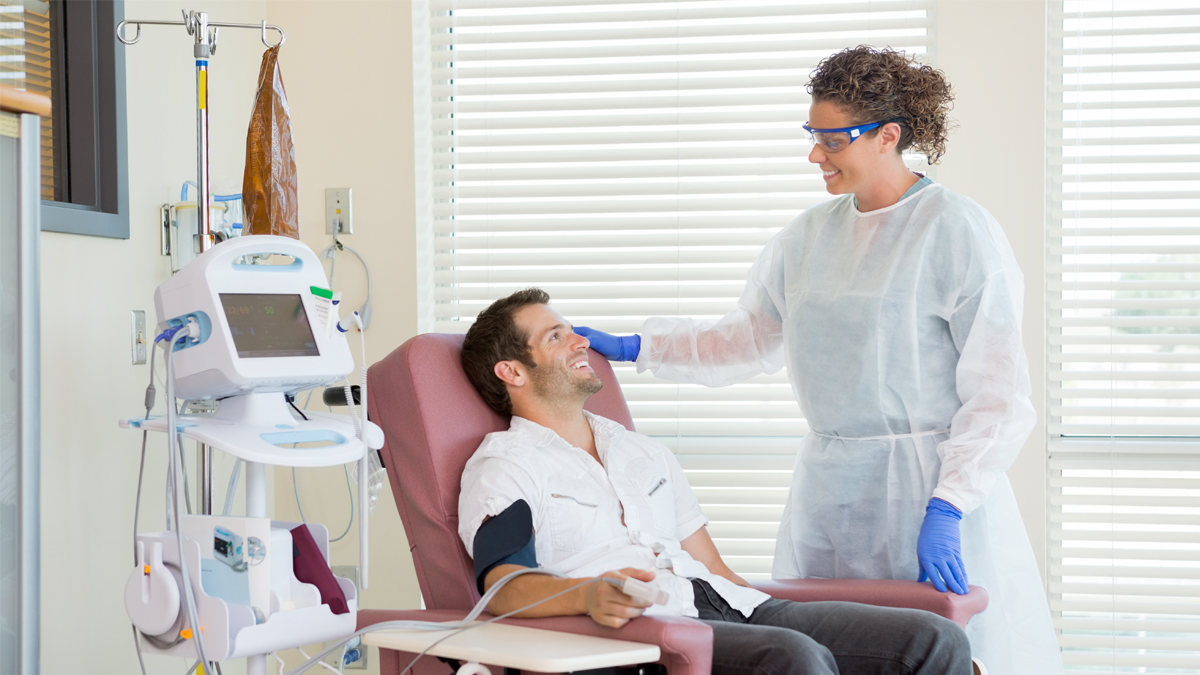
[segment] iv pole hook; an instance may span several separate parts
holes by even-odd
[[[261,40],[268,49],[280,46],[285,42],[286,36],[283,31],[283,30],[275,26],[271,26],[269,27],[279,33],[280,38],[279,42],[273,45],[267,40],[267,32],[268,26],[265,20],[263,20],[260,25],[261,31]]]
[[[257,24],[223,23],[207,21],[207,15],[193,11],[181,10],[183,20],[179,22],[152,20],[124,20],[119,23],[116,30],[116,38],[126,46],[136,44],[140,40],[142,24],[171,25],[183,25],[189,34],[196,38],[195,42],[202,53],[207,47],[207,54],[195,54],[199,58],[204,58],[215,54],[219,33],[219,27],[259,29],[261,42],[268,49],[280,46],[286,41],[286,34],[279,26],[268,24],[264,20]],[[273,45],[266,36],[269,29],[278,33],[279,40]],[[126,36],[126,28],[129,24],[135,26],[135,35],[131,38]],[[197,30],[203,31],[198,35]]]
[[[135,26],[136,30],[134,37],[130,39],[126,38],[123,33],[123,29],[132,22],[126,21],[121,21],[117,28],[116,35],[121,42],[126,45],[131,45],[135,44],[140,40],[141,24],[134,22],[133,25]]]

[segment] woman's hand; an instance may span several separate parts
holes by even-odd
[[[643,613],[645,607],[649,607],[651,603],[638,600],[622,592],[620,588],[610,583],[603,581],[585,586],[584,602],[586,611],[596,623],[607,627],[620,628]],[[626,568],[619,571],[611,571],[599,576],[615,578],[623,580],[627,577],[632,577],[641,581],[650,582],[655,578],[655,572],[631,568]]]
[[[625,336],[616,336],[583,326],[574,327],[575,333],[588,339],[591,347],[611,361],[635,361],[640,353],[641,340],[639,335]]]
[[[964,595],[968,593],[968,582],[961,554],[960,522],[963,514],[945,500],[934,498],[929,502],[917,543],[918,557],[921,569],[919,581],[924,581],[928,578],[939,591],[946,592],[948,587],[956,593]]]

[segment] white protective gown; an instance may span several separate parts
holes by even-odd
[[[1036,421],[1021,334],[1023,280],[1009,243],[994,217],[973,201],[935,183],[877,212],[860,213],[848,194],[806,210],[767,244],[752,268],[737,308],[714,324],[678,318],[650,318],[645,322],[637,368],[671,380],[721,387],[787,366],[794,393],[812,430],[802,443],[776,547],[773,577],[918,579],[917,539],[929,498],[939,497],[962,509],[962,551],[969,582],[989,591],[989,608],[967,625],[973,651],[994,675],[1052,675],[1063,670],[1040,576],[1006,473]]]

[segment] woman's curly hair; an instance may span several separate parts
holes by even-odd
[[[810,77],[807,88],[814,102],[831,101],[847,109],[856,125],[885,120],[903,120],[900,124],[902,131],[898,151],[914,147],[928,158],[930,164],[936,164],[945,153],[947,136],[950,129],[949,113],[954,99],[950,83],[943,72],[918,62],[915,57],[892,49],[877,49],[862,45],[832,55],[821,61]]]

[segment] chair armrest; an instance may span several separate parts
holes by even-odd
[[[564,616],[532,619],[509,618],[501,621],[507,624],[584,635],[658,645],[661,653],[659,662],[666,666],[670,675],[709,675],[711,668],[712,628],[701,621],[684,617],[668,616],[638,617],[619,630],[598,625],[589,616]],[[357,619],[358,630],[379,622],[397,620],[458,621],[468,613],[464,610],[359,610]],[[386,670],[381,668],[381,675],[400,675]],[[491,619],[491,615],[484,613],[479,620]]]
[[[754,587],[774,597],[803,602],[826,601],[846,601],[879,606],[920,609],[936,613],[957,623],[965,628],[970,618],[987,608],[988,596],[984,587],[970,586],[968,595],[938,592],[930,583],[902,580],[828,579],[772,579],[751,582]]]

